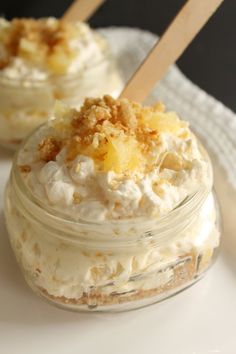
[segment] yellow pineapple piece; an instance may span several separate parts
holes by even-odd
[[[37,44],[25,38],[21,38],[20,43],[19,41],[18,55],[23,58],[29,61],[34,64],[38,64],[42,63],[45,59],[46,53],[45,49],[42,45],[40,48],[40,51]]]
[[[62,146],[66,146],[66,157],[67,161],[73,161],[79,153],[80,154],[93,158],[98,171],[113,171],[117,173],[149,172],[157,165],[163,168],[179,171],[186,169],[191,169],[192,163],[184,158],[180,154],[170,151],[163,154],[158,150],[162,143],[161,133],[166,132],[187,138],[189,133],[188,126],[186,122],[180,120],[176,114],[172,112],[165,113],[165,109],[164,105],[160,103],[152,107],[143,107],[138,104],[124,99],[116,100],[108,96],[104,96],[104,98],[87,98],[79,111],[75,109],[70,109],[65,105],[61,103],[57,103],[55,109],[55,115],[56,119],[51,121],[52,126],[61,138]],[[51,64],[56,65],[57,69],[62,70],[64,65],[68,64],[68,59],[71,55],[63,57],[69,48],[64,47],[64,52],[60,50],[53,51],[51,57],[52,61]],[[160,186],[156,186],[157,192],[162,193]]]
[[[168,180],[164,179],[160,179],[160,180],[154,182],[152,186],[153,191],[160,197],[163,197],[165,192],[164,191],[163,186],[166,185],[170,185],[170,182]]]
[[[132,171],[136,169],[140,163],[140,159],[141,155],[137,145],[137,141],[131,137],[128,138],[110,137],[109,136],[107,146],[107,152],[105,156],[104,163],[104,170],[109,171],[107,170],[112,170],[118,173],[124,172],[126,170]]]
[[[67,71],[67,69],[71,62],[71,57],[68,52],[67,54],[65,51],[59,50],[55,50],[53,53],[48,56],[47,61],[47,65],[50,71],[52,71],[54,74],[61,75],[65,74]]]
[[[161,168],[164,168],[176,171],[180,171],[184,169],[189,169],[191,168],[191,164],[190,162],[185,160],[178,155],[178,154],[174,152],[170,152],[168,153],[167,153],[162,161],[161,166]]]
[[[27,57],[27,56],[31,57],[35,54],[36,54],[37,47],[36,43],[32,42],[25,38],[23,38],[20,40],[19,47],[19,52],[20,56],[22,56]]]
[[[144,125],[153,130],[157,130],[159,132],[165,132],[176,133],[182,128],[186,127],[187,123],[183,121],[180,120],[177,115],[173,112],[169,112],[165,113],[156,111],[157,112],[153,112],[149,110],[146,110],[142,116],[142,121]]]
[[[60,101],[56,101],[54,105],[54,115],[55,119],[52,119],[49,121],[49,125],[52,126],[55,131],[59,134],[62,139],[69,137],[73,129],[70,123],[70,117],[73,113],[73,111],[69,109],[67,105]]]

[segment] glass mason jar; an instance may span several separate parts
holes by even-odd
[[[0,144],[8,148],[15,149],[28,134],[38,126],[45,122],[52,114],[55,100],[61,100],[69,105],[77,107],[82,103],[85,97],[90,96],[101,96],[105,94],[109,94],[116,98],[122,90],[123,84],[115,63],[108,49],[104,53],[104,58],[91,67],[85,69],[75,74],[71,74],[60,76],[51,76],[47,79],[43,80],[30,79],[17,79],[7,78],[0,74]]]
[[[207,188],[200,187],[198,191],[189,197],[167,215],[156,220],[140,218],[102,222],[98,223],[75,221],[39,201],[26,186],[19,171],[16,155],[5,195],[5,214],[7,226],[12,247],[27,282],[34,291],[51,302],[61,307],[79,311],[120,311],[132,309],[154,303],[167,298],[186,288],[200,279],[213,262],[217,253],[220,236],[220,221],[217,203],[212,190],[212,185]],[[211,165],[209,160],[209,169],[212,177]]]

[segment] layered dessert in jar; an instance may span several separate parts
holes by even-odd
[[[8,147],[15,147],[35,128],[47,120],[51,115],[55,100],[59,99],[64,101],[69,105],[79,107],[85,97],[89,95],[101,96],[107,92],[116,97],[122,89],[122,82],[106,40],[84,23],[80,22],[71,23],[53,18],[36,19],[14,19],[10,22],[0,17],[0,143]]]
[[[6,221],[12,246],[27,281],[36,292],[57,305],[76,310],[121,310],[135,308],[162,300],[187,287],[201,277],[213,262],[219,244],[220,228],[216,201],[212,192],[212,169],[208,155],[189,128],[188,123],[179,119],[176,113],[165,111],[164,105],[159,103],[151,107],[145,107],[125,99],[113,99],[110,95],[102,98],[87,98],[80,110],[69,108],[59,103],[56,107],[54,117],[30,136],[16,155],[8,185],[6,189],[5,210]]]

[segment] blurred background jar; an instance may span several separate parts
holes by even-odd
[[[61,25],[61,22],[53,18],[39,20],[19,20],[7,21],[0,18],[0,43],[1,47],[0,66],[0,145],[15,149],[20,143],[31,131],[44,122],[52,115],[55,100],[61,100],[69,105],[78,107],[86,96],[101,96],[108,93],[116,98],[122,90],[122,81],[107,43],[103,38],[83,23]],[[52,46],[51,42],[58,44]],[[47,67],[43,67],[46,61]]]
[[[117,97],[122,87],[122,83],[110,53],[106,53],[103,61],[81,73],[77,75],[70,75],[43,80],[30,80],[24,81],[5,78],[0,76],[0,144],[10,148],[16,148],[24,138],[35,128],[45,122],[52,113],[55,100],[59,99],[70,105],[78,107],[86,96],[101,96],[109,92],[113,97]]]

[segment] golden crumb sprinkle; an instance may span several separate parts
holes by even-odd
[[[75,192],[73,195],[73,200],[74,204],[79,204],[81,201],[81,196],[77,193]]]
[[[67,162],[74,160],[80,154],[92,157],[99,170],[107,171],[112,170],[118,173],[128,173],[136,170],[141,171],[149,169],[156,163],[156,154],[151,153],[157,150],[161,142],[160,137],[161,133],[166,133],[173,134],[177,136],[183,134],[184,128],[187,128],[187,123],[180,120],[176,114],[172,112],[165,112],[165,108],[163,104],[159,103],[152,107],[145,107],[135,102],[130,101],[127,99],[115,99],[107,95],[102,98],[86,98],[80,110],[64,108],[66,107],[58,103],[55,114],[57,118],[52,123],[56,133],[61,139],[61,144],[57,141],[51,141],[48,137],[46,141],[50,151],[48,159],[48,147],[45,148],[45,140],[41,143],[39,148],[41,151],[40,156],[44,161],[54,158],[55,151],[60,150],[61,146],[66,146],[66,155]],[[170,162],[170,158],[164,162],[167,166]],[[51,158],[51,150],[53,150],[52,156]],[[174,163],[178,163],[175,158]]]
[[[54,137],[50,136],[43,139],[43,140],[39,145],[39,157],[42,161],[47,162],[55,160],[55,159],[57,155],[60,151],[62,147],[62,142],[58,139]]]
[[[71,48],[68,40],[79,37],[79,29],[72,23],[61,20],[52,19],[37,19],[16,18],[9,22],[9,26],[4,26],[0,30],[0,41],[4,47],[6,54],[0,61],[0,69],[2,69],[8,65],[12,57],[19,57],[29,62],[33,65],[45,67],[54,74],[64,74],[67,68],[76,54],[75,49]]]
[[[31,166],[29,165],[19,165],[19,169],[21,173],[25,173],[26,174],[30,172],[31,172]]]

